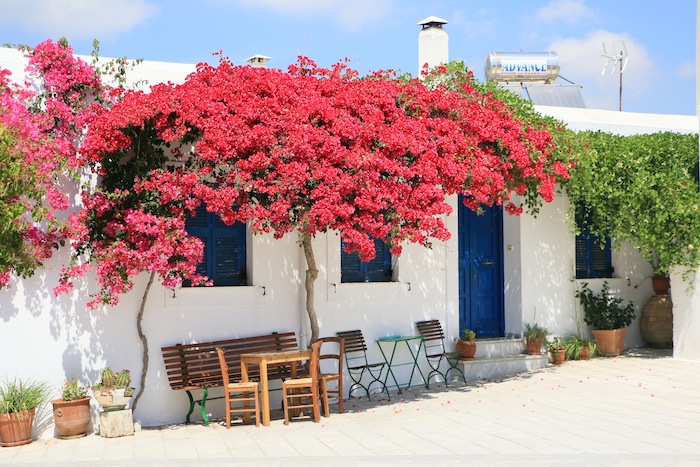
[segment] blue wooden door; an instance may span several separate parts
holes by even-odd
[[[503,282],[503,212],[500,207],[484,208],[484,215],[478,215],[464,206],[460,199],[458,212],[459,222],[458,232],[459,252],[459,292],[460,336],[466,328],[474,329],[479,337],[502,337],[504,332]]]

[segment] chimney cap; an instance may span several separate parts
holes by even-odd
[[[422,28],[432,27],[430,26],[442,27],[443,24],[447,24],[448,22],[447,20],[434,16],[430,16],[416,24],[424,27]]]
[[[263,63],[263,64],[267,61],[271,59],[271,57],[269,57],[259,54],[257,54],[245,60],[246,62],[251,63]]]

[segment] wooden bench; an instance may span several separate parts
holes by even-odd
[[[220,399],[224,396],[208,398],[208,389],[224,386],[216,348],[221,348],[225,351],[230,381],[237,381],[241,379],[241,371],[240,354],[244,353],[296,349],[298,348],[295,332],[273,333],[266,335],[208,342],[175,345],[161,348],[170,385],[173,390],[185,390],[189,398],[190,406],[186,418],[186,423],[190,424],[190,417],[194,410],[195,404],[199,404],[205,427],[209,424],[205,406],[207,400]],[[288,379],[291,373],[290,363],[268,365],[268,379]],[[249,367],[249,380],[259,380],[259,367]],[[201,399],[195,399],[191,392],[195,390],[202,390]]]

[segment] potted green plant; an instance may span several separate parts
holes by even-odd
[[[525,323],[525,329],[523,336],[526,341],[526,353],[529,355],[540,355],[541,353],[543,342],[549,334],[549,332],[546,327],[541,326],[536,323],[533,324]]]
[[[476,345],[475,340],[476,336],[476,332],[470,329],[464,329],[464,337],[457,339],[455,350],[460,352],[460,360],[469,359],[473,359],[476,351]]]
[[[631,302],[624,303],[623,298],[611,296],[607,281],[604,281],[601,292],[597,294],[591,291],[587,283],[583,283],[581,289],[576,290],[576,296],[581,302],[584,312],[584,322],[594,328],[592,332],[596,340],[599,352],[605,356],[617,356],[624,350],[624,340],[627,329],[635,317],[636,313],[634,306]]]
[[[65,382],[62,391],[61,398],[52,400],[54,418],[57,435],[59,438],[68,439],[81,437],[86,435],[90,420],[90,398],[87,392],[87,388],[79,384],[78,379],[74,378]]]
[[[0,446],[6,447],[27,444],[32,442],[32,428],[36,409],[48,400],[50,391],[46,383],[32,380],[13,379],[5,381],[0,387]]]
[[[111,368],[107,367],[100,372],[100,382],[92,387],[93,395],[104,411],[112,411],[124,409],[136,390],[130,386],[131,380],[130,371],[125,369],[115,373]]]
[[[569,334],[564,341],[566,348],[566,360],[587,360],[596,354],[597,350],[597,345],[595,340],[580,336],[576,334]]]
[[[553,365],[554,364],[561,364],[565,359],[566,351],[566,347],[562,338],[563,337],[556,336],[547,342],[547,348],[551,355]]]

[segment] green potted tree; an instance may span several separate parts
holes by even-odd
[[[5,381],[0,387],[0,446],[7,447],[27,444],[32,442],[32,428],[36,409],[48,400],[50,392],[46,383],[32,380],[13,379]]]
[[[624,299],[611,296],[607,281],[604,281],[602,291],[597,295],[588,287],[588,283],[583,283],[581,289],[576,290],[576,296],[581,302],[584,312],[584,322],[594,327],[592,331],[597,343],[598,351],[605,356],[617,356],[624,350],[624,341],[627,329],[635,317],[636,311],[632,303],[623,304]]]
[[[564,362],[566,354],[566,347],[564,341],[561,337],[557,336],[547,342],[547,348],[550,353],[553,365],[560,364]]]
[[[68,439],[81,437],[86,435],[90,420],[90,398],[87,393],[87,388],[79,384],[78,379],[74,378],[65,382],[62,391],[61,398],[52,400],[54,418],[57,436],[63,439]]]
[[[464,337],[457,340],[455,348],[456,351],[460,352],[460,360],[464,360],[473,359],[476,351],[476,344],[475,342],[476,332],[470,329],[464,329]]]
[[[543,342],[549,334],[549,332],[546,327],[541,326],[536,323],[533,324],[525,323],[525,329],[523,336],[526,342],[526,353],[529,355],[541,355]]]

